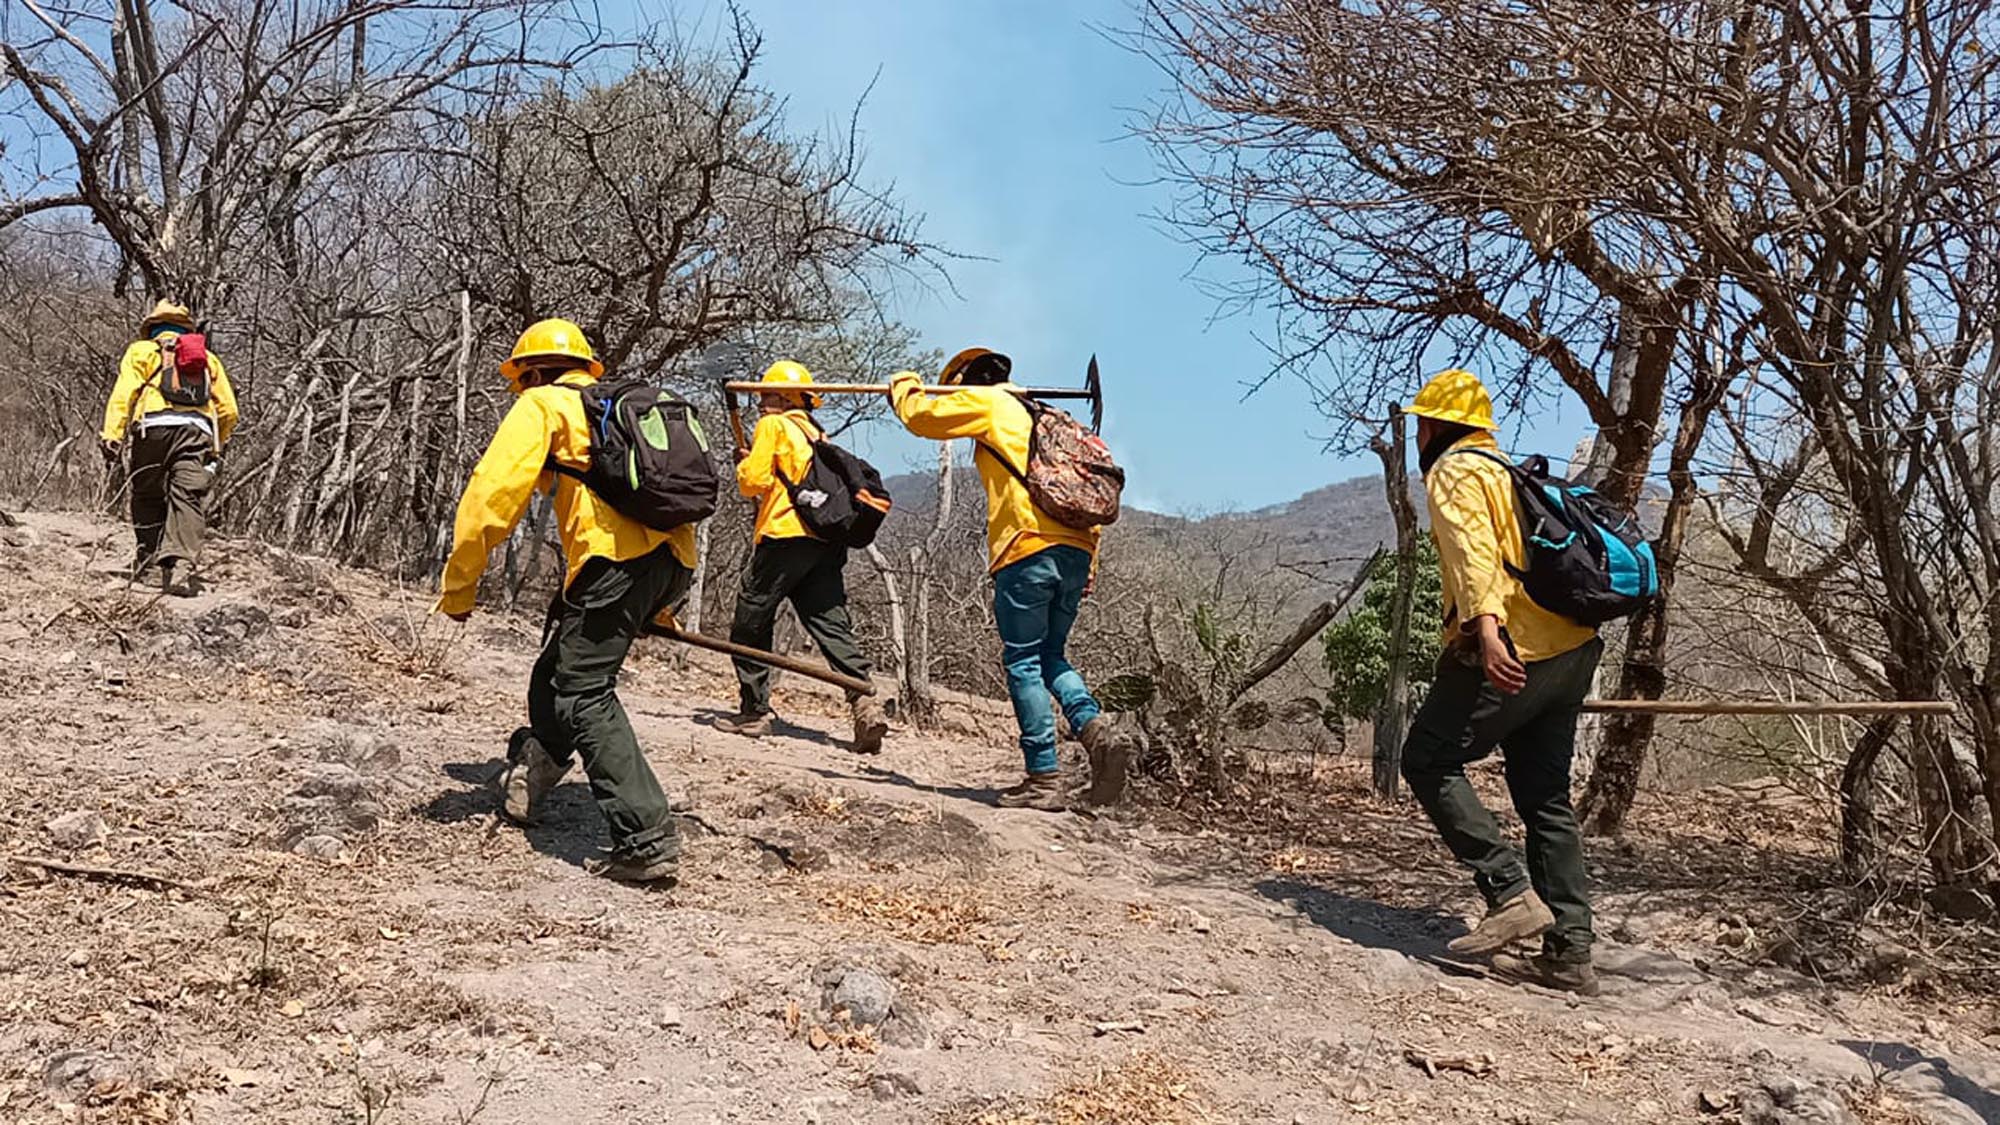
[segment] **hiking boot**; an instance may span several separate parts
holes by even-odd
[[[1000,792],[996,803],[1003,808],[1016,808],[1055,812],[1066,811],[1068,806],[1062,787],[1060,773],[1053,771],[1044,773],[1030,773],[1018,784]]]
[[[169,596],[184,598],[193,598],[199,591],[199,582],[189,565],[183,562],[171,561],[160,565],[160,587],[163,593]]]
[[[774,720],[770,711],[754,714],[742,713],[732,716],[716,719],[713,724],[715,730],[754,739],[765,737],[774,731]]]
[[[1130,740],[1117,729],[1109,716],[1100,715],[1086,724],[1080,733],[1091,767],[1091,783],[1084,798],[1091,805],[1104,806],[1118,803],[1124,795],[1130,756]]]
[[[627,856],[594,860],[585,866],[591,874],[624,883],[653,886],[662,889],[672,888],[678,882],[678,846],[669,850],[644,856]]]
[[[1530,957],[1501,952],[1494,955],[1491,964],[1494,975],[1511,983],[1525,984],[1592,997],[1599,994],[1599,983],[1592,965],[1588,960],[1579,961],[1559,960],[1544,952]]]
[[[507,766],[500,779],[503,796],[503,813],[510,820],[523,826],[537,823],[541,802],[567,771],[565,766],[555,761],[528,728],[518,728],[510,739]]]
[[[1554,920],[1551,911],[1533,891],[1526,891],[1489,910],[1473,931],[1447,943],[1451,953],[1463,955],[1484,955],[1494,953],[1515,942],[1538,937],[1552,925]]]
[[[850,704],[853,732],[852,751],[858,754],[870,755],[879,753],[884,739],[889,730],[889,721],[881,705],[873,697],[857,696]]]

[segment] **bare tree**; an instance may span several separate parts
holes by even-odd
[[[1388,670],[1382,703],[1376,715],[1373,777],[1376,793],[1386,798],[1394,798],[1399,790],[1402,744],[1407,730],[1410,711],[1409,652],[1419,533],[1407,475],[1407,418],[1399,408],[1393,408],[1388,424],[1389,438],[1375,438],[1370,445],[1384,466],[1384,487],[1396,529],[1396,584],[1388,634]]]
[[[1579,403],[1597,432],[1592,464],[1577,468],[1627,505],[1640,497],[1673,390],[1691,379],[1685,348],[1699,306],[1716,292],[1715,256],[1659,204],[1659,149],[1698,176],[1723,176],[1738,150],[1681,122],[1695,91],[1741,82],[1707,12],[1694,3],[1642,10],[1570,0],[1373,4],[1283,0],[1150,0],[1140,42],[1176,80],[1178,94],[1145,122],[1169,173],[1187,189],[1173,217],[1204,251],[1244,261],[1255,271],[1237,299],[1273,303],[1284,319],[1277,369],[1295,371],[1322,390],[1328,414],[1346,427],[1341,439],[1358,445],[1376,404],[1409,388],[1423,359],[1443,346],[1485,369],[1504,397],[1527,411],[1558,397]],[[1633,632],[1619,676],[1618,695],[1657,696],[1668,637],[1664,611]],[[1611,761],[1642,762],[1651,725],[1608,723]],[[1614,771],[1606,802],[1623,813],[1637,769]],[[1658,553],[1662,589],[1671,590],[1676,559],[1670,542]],[[1710,399],[1689,395],[1681,410]]]

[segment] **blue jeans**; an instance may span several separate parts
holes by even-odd
[[[1088,551],[1058,544],[995,572],[995,615],[1002,642],[1009,693],[1020,730],[1020,742],[1028,773],[1045,773],[1057,770],[1057,733],[1050,695],[1060,704],[1072,730],[1079,731],[1102,711],[1078,672],[1067,661],[1063,652],[1089,579],[1092,559]]]

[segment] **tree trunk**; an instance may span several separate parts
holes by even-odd
[[[1410,713],[1408,666],[1412,606],[1416,573],[1417,528],[1407,475],[1406,417],[1398,408],[1392,408],[1390,423],[1391,440],[1373,439],[1371,447],[1383,463],[1387,498],[1396,527],[1397,573],[1389,626],[1387,674],[1384,695],[1375,717],[1375,742],[1373,756],[1373,781],[1377,794],[1392,801],[1398,795],[1402,746]]]
[[[876,568],[884,586],[890,612],[889,628],[894,680],[899,685],[907,683],[909,659],[907,622],[905,606],[898,580],[887,558],[878,545],[872,543],[865,549],[865,554]]]
[[[1897,720],[1893,715],[1871,720],[1855,744],[1843,768],[1839,791],[1841,819],[1840,860],[1849,879],[1858,882],[1875,876],[1880,850],[1876,824],[1876,797],[1875,770],[1884,750],[1888,747]]]
[[[1617,699],[1660,699],[1666,688],[1665,665],[1670,634],[1669,614],[1674,577],[1699,488],[1691,466],[1702,443],[1708,421],[1734,381],[1738,368],[1720,354],[1720,342],[1711,342],[1717,350],[1697,361],[1690,400],[1681,412],[1669,461],[1670,494],[1654,549],[1660,592],[1631,622],[1616,692]],[[1602,742],[1580,806],[1585,831],[1599,836],[1619,832],[1634,802],[1656,724],[1656,715],[1643,713],[1608,715],[1602,725]]]
[[[697,525],[696,563],[684,607],[678,616],[683,628],[692,633],[700,633],[704,614],[705,591],[710,545],[710,530],[711,520],[703,520]]]
[[[931,566],[941,546],[953,510],[955,485],[950,442],[942,442],[939,449],[935,522],[922,544],[911,549],[912,566],[916,583],[914,621],[905,673],[905,709],[911,721],[921,728],[935,726],[937,719],[937,704],[930,682],[931,647],[932,631],[931,597],[934,584]]]

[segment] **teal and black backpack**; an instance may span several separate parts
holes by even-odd
[[[617,511],[655,530],[668,530],[708,518],[717,508],[718,478],[709,457],[707,440],[693,406],[672,393],[638,378],[612,378],[587,386],[557,383],[581,394],[590,436],[590,464],[582,472],[549,459],[548,468],[578,480]]]
[[[1660,593],[1654,551],[1636,516],[1613,505],[1590,487],[1551,474],[1546,456],[1534,455],[1517,465],[1485,449],[1453,451],[1478,455],[1505,466],[1513,480],[1520,511],[1526,567],[1507,567],[1537,605],[1592,628],[1637,612]]]

